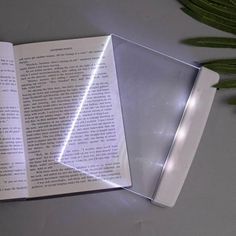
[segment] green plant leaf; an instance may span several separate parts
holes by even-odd
[[[223,80],[218,83],[212,86],[219,89],[225,88],[223,89],[236,88],[236,79],[225,79],[227,80]]]
[[[220,15],[226,17],[224,18],[234,19],[232,18],[236,19],[236,10],[235,6],[231,5],[231,7],[228,7],[224,5],[215,3],[211,1],[207,0],[191,0],[192,3],[194,3],[199,6],[208,11],[217,15]],[[187,2],[185,1],[191,2],[188,0],[181,0],[181,2]]]
[[[226,48],[236,48],[236,38],[232,38],[216,37],[198,37],[194,38],[191,38],[180,41],[185,44],[200,47],[209,47]]]
[[[200,5],[198,5],[198,1],[196,2],[193,0],[182,0],[181,2],[185,7],[199,15],[204,16],[212,20],[225,25],[229,25],[235,27],[236,29],[236,17],[231,19],[232,18],[228,18],[224,15],[219,15],[219,13],[216,13],[212,10],[207,9],[209,8],[205,8]],[[235,10],[236,12],[236,9]]]
[[[236,67],[235,65],[227,64],[204,64],[205,67],[217,72],[221,74],[236,74]]]
[[[232,97],[228,99],[227,98],[227,103],[230,105],[236,105],[236,97]]]
[[[232,0],[209,0],[212,2],[219,3],[217,4],[223,5],[227,7],[231,7],[235,5],[230,1]]]
[[[206,61],[202,62],[202,65],[211,64],[224,64],[235,65],[236,67],[236,58],[233,58],[229,59],[219,59]]]
[[[236,59],[234,58],[230,59],[222,59],[207,61],[200,63],[204,66],[221,74],[236,74]]]
[[[184,12],[188,15],[196,20],[201,22],[205,24],[218,29],[223,31],[233,33],[231,34],[236,34],[236,28],[231,26],[226,25],[215,21],[205,16],[202,16],[195,13],[187,8],[181,8],[183,12]]]
[[[236,6],[236,0],[229,0],[230,3]]]

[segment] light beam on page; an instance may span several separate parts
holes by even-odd
[[[110,181],[106,180],[102,177],[99,177],[88,172],[65,163],[62,160],[63,156],[69,141],[75,128],[77,122],[81,113],[81,111],[86,100],[91,87],[93,83],[98,70],[100,65],[103,58],[109,42],[111,38],[110,35],[105,42],[101,53],[97,61],[94,69],[91,74],[91,76],[89,80],[89,82],[85,91],[83,97],[77,110],[74,118],[70,128],[66,136],[62,149],[58,158],[57,157],[57,162],[58,162],[68,167],[78,171],[81,173],[85,174],[90,177],[94,178],[98,180],[100,179],[104,182],[112,186],[113,187],[117,187],[121,186]]]
[[[86,100],[90,89],[93,83],[98,70],[99,66],[101,62],[107,47],[111,37],[109,35],[107,39],[108,40],[106,40],[102,51],[97,61],[94,69],[89,80],[89,82],[82,99],[78,108],[76,112],[75,118],[74,118],[70,128],[66,136],[62,149],[58,158],[57,161],[61,163],[62,158],[68,143],[71,137],[73,131],[75,127],[77,121],[79,117],[84,104]]]

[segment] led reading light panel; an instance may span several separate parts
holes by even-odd
[[[22,142],[22,155],[16,170],[21,169],[21,178],[18,183],[15,179],[14,170],[6,183],[5,178],[0,178],[0,199],[29,198],[105,189],[123,188],[151,200],[155,204],[170,207],[174,205],[182,187],[201,138],[211,106],[216,89],[211,86],[219,80],[218,74],[205,68],[199,68],[162,53],[115,35],[80,39],[64,40],[18,45],[14,46],[8,43],[0,43],[1,56],[3,61],[8,57],[8,62],[0,65],[5,72],[10,73],[9,78],[14,77],[18,82],[13,89],[7,87],[1,101],[4,106],[9,107],[10,97],[15,96],[17,102],[15,105],[19,111],[19,123],[12,116],[8,129],[12,127],[20,131],[18,139]],[[2,166],[16,164],[15,156],[8,153],[2,153],[8,157],[2,160]],[[8,149],[12,151],[12,146],[5,143]]]

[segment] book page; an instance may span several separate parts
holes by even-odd
[[[0,42],[0,199],[23,198],[27,196],[27,188],[25,163],[22,132],[20,112],[19,101],[15,68],[13,45],[9,43]]]
[[[15,53],[17,60],[17,70],[20,80],[20,88],[21,103],[24,114],[24,122],[26,150],[26,157],[28,164],[29,192],[31,197],[112,188],[127,186],[131,185],[125,138],[120,103],[111,36],[68,40],[28,44],[15,46]]]

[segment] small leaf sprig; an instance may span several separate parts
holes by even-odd
[[[234,37],[236,34],[236,0],[178,0],[183,6],[181,10],[191,17],[200,22],[215,28],[232,34],[233,36],[231,37],[199,37],[186,39],[182,40],[182,43],[193,46],[201,47],[220,48],[230,48],[234,50],[236,47],[236,38]],[[219,74],[228,76],[231,75],[235,76],[227,79],[222,80],[217,84],[213,86],[219,89],[227,89],[231,88],[235,89],[236,87],[236,58],[224,59],[219,59],[206,61],[201,63],[202,65],[219,73]],[[236,98],[228,99],[228,103],[232,105],[236,105]]]

